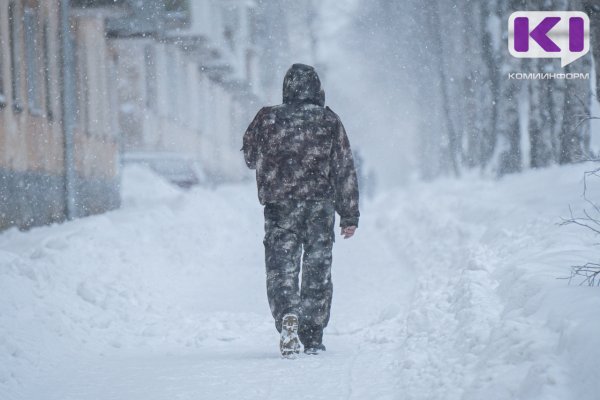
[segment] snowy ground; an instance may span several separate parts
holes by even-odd
[[[219,399],[597,399],[600,388],[599,288],[571,286],[556,278],[568,275],[568,265],[599,259],[594,237],[577,228],[556,226],[571,204],[575,210],[582,208],[581,179],[585,165],[526,173],[496,182],[475,179],[419,184],[385,195],[363,207],[361,225],[354,240],[337,240],[334,257],[334,300],[331,323],[324,338],[329,351],[317,357],[303,356],[293,361],[279,359],[277,337],[266,303],[263,263],[262,216],[253,185],[179,192],[142,170],[130,169],[125,173],[123,209],[111,213],[23,233],[13,230],[0,234],[0,399],[90,400]]]

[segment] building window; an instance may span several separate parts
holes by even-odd
[[[21,71],[19,61],[21,59],[20,48],[20,25],[18,18],[17,6],[15,1],[11,1],[8,6],[9,28],[9,33],[11,78],[12,100],[12,104],[14,112],[22,112],[21,84]]]
[[[145,76],[146,90],[146,107],[151,110],[155,110],[156,108],[157,95],[156,84],[157,75],[156,70],[156,56],[154,47],[151,45],[146,45],[144,49],[145,62],[146,70]]]
[[[39,80],[40,74],[40,68],[38,54],[38,25],[37,12],[31,8],[25,8],[24,13],[25,41],[25,53],[27,68],[27,94],[29,110],[31,114],[38,115],[42,115],[41,104],[41,85]]]
[[[48,22],[46,21],[43,27],[43,44],[44,50],[43,54],[45,85],[45,95],[46,115],[49,120],[52,121],[54,120],[53,106],[52,101],[50,65],[50,39],[48,27]]]

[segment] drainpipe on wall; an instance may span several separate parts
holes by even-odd
[[[74,142],[73,138],[74,134],[76,106],[75,102],[76,96],[75,78],[74,51],[72,32],[70,20],[70,0],[61,0],[60,7],[61,40],[62,56],[62,109],[63,130],[64,142],[64,155],[65,189],[64,187],[66,217],[70,220],[76,218],[78,213],[76,206],[76,184],[75,180],[76,176],[74,166]]]

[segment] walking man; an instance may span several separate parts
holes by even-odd
[[[349,141],[339,117],[328,107],[324,107],[325,100],[319,77],[313,67],[294,63],[286,73],[283,85],[283,104],[261,108],[244,135],[242,148],[247,166],[255,170],[260,203],[264,205],[265,231],[264,239],[268,300],[276,327],[280,334],[280,350],[283,357],[293,358],[300,352],[300,341],[304,346],[304,353],[316,354],[326,349],[322,342],[323,332],[329,321],[332,292],[331,270],[335,212],[340,216],[341,234],[347,239],[354,235],[359,219],[359,195],[355,168]],[[302,271],[302,283],[299,289],[299,272]]]

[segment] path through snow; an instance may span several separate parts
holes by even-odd
[[[555,278],[564,275],[568,265],[593,259],[592,238],[580,230],[555,226],[570,204],[581,208],[580,181],[583,166],[529,173],[499,181],[447,181],[418,185],[386,195],[363,207],[361,225],[355,238],[336,242],[333,267],[334,297],[331,322],[324,339],[329,351],[318,357],[303,356],[293,361],[279,359],[276,335],[266,301],[263,264],[262,217],[253,186],[229,186],[214,191],[198,189],[188,193],[173,189],[142,170],[130,169],[125,174],[123,210],[25,233],[13,231],[0,234],[0,399],[131,399],[400,399],[592,399],[600,388],[591,371],[598,370],[600,345],[594,320],[600,301],[597,289],[568,286]]]

